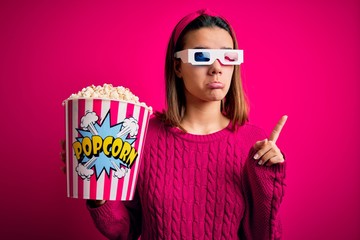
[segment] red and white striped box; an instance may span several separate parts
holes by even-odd
[[[102,200],[132,200],[135,192],[138,172],[141,163],[141,156],[147,128],[152,109],[143,105],[119,100],[107,99],[85,98],[78,98],[76,99],[69,99],[64,101],[66,126],[66,154],[67,196],[72,198]]]

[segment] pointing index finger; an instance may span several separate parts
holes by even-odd
[[[270,134],[269,140],[273,141],[275,143],[277,140],[280,134],[282,129],[286,122],[288,117],[289,116],[285,115],[284,116],[283,115],[277,124],[272,131],[271,136]]]

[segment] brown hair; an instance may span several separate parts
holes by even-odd
[[[234,49],[238,49],[238,44],[233,30],[226,20],[218,16],[211,16],[207,14],[202,14],[190,22],[182,31],[175,43],[175,33],[179,31],[177,28],[179,24],[175,27],[168,44],[165,63],[165,78],[166,82],[165,86],[167,110],[161,112],[157,112],[155,115],[170,125],[181,128],[180,123],[182,119],[186,104],[185,94],[183,81],[176,76],[174,66],[174,53],[183,49],[185,36],[188,32],[205,27],[219,27],[227,31],[232,37],[234,45]],[[229,90],[222,103],[221,109],[222,113],[232,121],[233,128],[243,125],[248,119],[248,102],[240,78],[240,65],[235,65]]]

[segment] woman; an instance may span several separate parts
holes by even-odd
[[[88,201],[88,209],[98,229],[110,239],[137,239],[141,234],[141,239],[277,239],[281,237],[278,210],[283,197],[284,173],[284,158],[276,144],[277,138],[286,120],[286,115],[282,118],[268,139],[261,129],[247,123],[248,116],[246,99],[241,85],[239,67],[242,61],[242,51],[238,49],[234,32],[228,22],[223,18],[207,10],[201,10],[184,17],[175,27],[168,45],[165,68],[167,109],[150,120],[142,159],[135,200],[127,202],[115,201]]]

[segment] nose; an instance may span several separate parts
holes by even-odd
[[[209,73],[211,75],[217,75],[217,74],[221,75],[222,73],[222,65],[217,58],[212,65],[210,65],[208,74]]]

